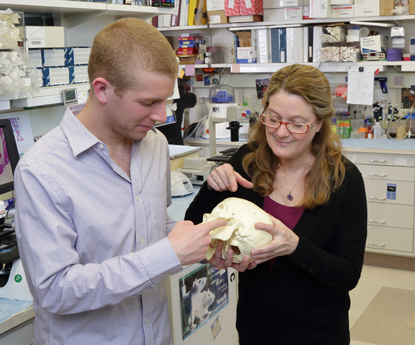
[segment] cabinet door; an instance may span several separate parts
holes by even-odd
[[[367,202],[368,210],[368,225],[375,225],[385,227],[397,227],[402,228],[413,229],[414,217],[413,210],[413,206],[405,205],[394,205],[371,202]]]
[[[356,164],[382,165],[395,166],[402,166],[415,167],[415,158],[409,155],[383,154],[360,153],[348,152],[344,152],[345,156],[351,161]]]
[[[367,201],[377,202],[382,203],[393,204],[414,205],[414,182],[410,182],[391,180],[385,181],[381,180],[369,179],[365,179],[364,182],[365,184]]]
[[[368,234],[366,243],[366,247],[372,249],[383,251],[394,251],[406,253],[413,253],[413,230],[406,229],[392,228],[383,227],[377,226],[368,226]]]
[[[383,166],[369,165],[357,164],[358,169],[360,170],[364,179],[394,180],[399,181],[406,181],[413,182],[415,177],[415,168],[407,167]]]

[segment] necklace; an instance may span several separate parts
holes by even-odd
[[[289,192],[286,197],[291,203],[294,199],[292,192],[298,183],[301,179],[303,175],[305,170],[302,173],[300,177],[296,182],[292,188],[290,189],[288,186],[283,170],[284,169],[280,164],[281,170],[281,172],[287,188]]]

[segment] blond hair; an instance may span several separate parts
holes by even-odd
[[[270,80],[263,100],[264,105],[268,104],[271,96],[281,91],[291,94],[301,96],[312,108],[314,113],[322,124],[320,131],[315,134],[311,144],[311,152],[316,159],[311,169],[305,176],[305,193],[301,204],[306,208],[311,209],[317,206],[322,205],[328,201],[331,193],[341,185],[345,175],[345,167],[342,159],[341,148],[341,142],[337,134],[332,131],[330,125],[331,117],[336,113],[332,105],[330,84],[324,74],[318,69],[308,65],[293,64],[285,67],[274,73]],[[265,127],[259,120],[250,132],[249,147],[253,151],[243,158],[243,167],[254,183],[254,190],[262,196],[266,196],[272,193],[277,168],[279,164],[279,158],[274,155],[267,142]]]
[[[101,77],[110,82],[114,88],[117,95],[121,97],[126,90],[133,88],[135,84],[134,73],[130,73],[137,69],[153,72],[165,75],[173,79],[177,79],[178,65],[174,51],[170,44],[162,34],[150,24],[140,19],[134,18],[125,18],[116,21],[106,26],[95,36],[90,55],[88,69],[89,78],[92,90],[92,83],[96,78]]]

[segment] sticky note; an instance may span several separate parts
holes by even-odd
[[[195,65],[186,65],[185,70],[186,77],[187,76],[194,76],[195,74]]]

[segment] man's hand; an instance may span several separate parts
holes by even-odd
[[[183,266],[199,262],[205,259],[206,253],[211,240],[209,232],[217,228],[227,225],[227,221],[223,219],[218,219],[216,220],[195,225],[190,221],[178,221],[169,234],[168,238],[180,261]]]

